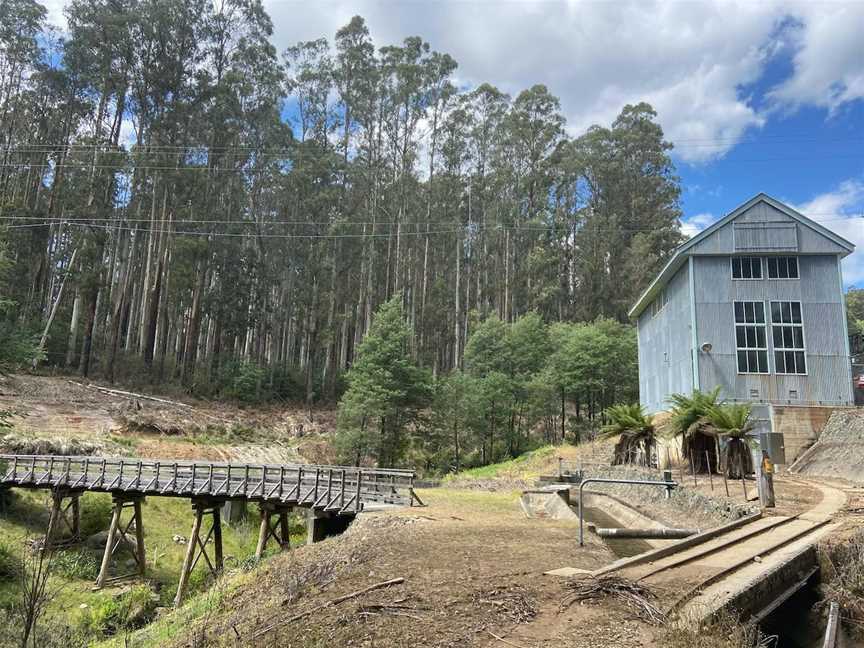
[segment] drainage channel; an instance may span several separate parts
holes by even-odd
[[[817,590],[817,577],[814,577],[808,584],[792,596],[761,622],[760,627],[763,634],[777,636],[776,648],[822,648],[824,644],[826,625],[825,615],[816,609],[819,598]],[[841,636],[836,644],[837,648],[851,648],[851,644],[843,641]]]

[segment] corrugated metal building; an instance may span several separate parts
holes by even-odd
[[[668,409],[667,398],[673,393],[689,393],[694,389],[708,391],[719,385],[723,399],[764,404],[765,418],[778,433],[778,412],[783,411],[788,420],[790,407],[848,406],[854,402],[848,336],[842,286],[841,259],[854,251],[854,245],[784,204],[760,193],[678,248],[668,264],[631,309],[630,315],[637,320],[641,403],[650,413]]]

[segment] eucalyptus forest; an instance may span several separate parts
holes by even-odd
[[[356,16],[334,34],[276,51],[270,19],[259,0],[72,0],[65,9],[67,27],[62,33],[48,27],[45,8],[34,0],[0,0],[0,367],[48,367],[110,383],[171,386],[202,397],[340,404],[341,450],[359,463],[368,457],[386,466],[411,460],[441,469],[488,462],[523,451],[537,441],[579,434],[580,421],[597,418],[606,406],[636,397],[636,345],[626,311],[680,242],[680,185],[656,114],[648,104],[624,105],[614,122],[571,133],[553,89],[538,84],[512,95],[488,84],[457,81],[457,61],[416,36],[391,45],[374,42],[363,17]]]

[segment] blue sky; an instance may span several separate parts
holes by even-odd
[[[593,123],[609,124],[625,104],[646,100],[654,106],[668,139],[675,144],[674,156],[683,184],[684,233],[693,234],[761,191],[792,205],[858,245],[858,251],[843,262],[846,284],[864,286],[864,1],[802,1],[766,0],[676,2],[653,0],[263,0],[274,24],[273,40],[279,52],[296,42],[331,36],[355,14],[364,16],[377,46],[397,43],[410,34],[423,36],[435,50],[450,53],[459,64],[456,82],[467,88],[486,81],[513,95],[539,82],[559,97],[571,135],[578,135]],[[51,20],[62,29],[64,0],[46,0]]]

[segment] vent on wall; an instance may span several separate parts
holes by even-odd
[[[733,223],[734,245],[736,251],[798,251],[797,227],[794,223],[784,222]]]
[[[750,398],[753,399],[759,399],[760,395],[759,389],[753,388],[751,388],[749,392],[750,394]]]
[[[798,391],[796,390],[789,390],[789,400],[797,400],[798,398]]]

